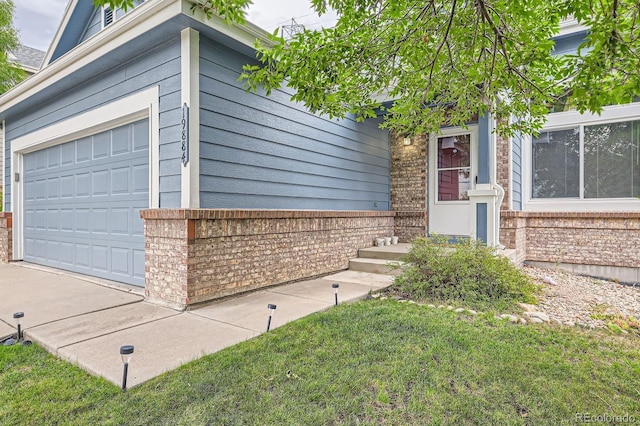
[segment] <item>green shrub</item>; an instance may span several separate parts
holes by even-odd
[[[428,238],[419,238],[413,241],[410,252],[402,258],[408,265],[407,269],[395,279],[394,287],[414,299],[433,300],[451,303],[461,303],[484,309],[493,309],[500,310],[513,308],[517,302],[533,303],[538,288],[530,279],[507,258],[496,254],[495,249],[475,240],[466,239],[451,245],[446,237],[434,236]]]

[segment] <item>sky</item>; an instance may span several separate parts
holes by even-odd
[[[16,8],[14,19],[14,26],[18,29],[21,43],[27,46],[46,51],[58,28],[68,0],[14,0]],[[249,10],[248,20],[268,31],[272,31],[277,27],[290,24],[293,17],[297,23],[302,24],[311,29],[330,25],[334,18],[333,14],[319,17],[313,13],[309,1],[305,0],[253,0],[253,4]],[[91,0],[79,0],[83,1],[93,1]]]

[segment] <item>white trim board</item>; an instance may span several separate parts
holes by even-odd
[[[13,215],[13,260],[21,260],[23,256],[23,181],[22,177],[24,172],[23,159],[24,154],[67,142],[114,128],[143,119],[149,118],[149,181],[149,208],[159,208],[159,87],[156,86],[117,100],[108,104],[56,123],[11,141],[11,204]],[[20,179],[16,182],[16,173],[19,173]]]
[[[188,27],[181,32],[181,105],[187,105],[189,109],[188,132],[188,143],[189,160],[186,165],[181,164],[181,208],[200,208],[199,186],[199,179],[200,175],[199,164],[200,156],[199,152],[200,132],[200,87],[199,83],[200,63],[200,41],[199,32]]]

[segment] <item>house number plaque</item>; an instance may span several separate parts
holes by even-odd
[[[184,102],[182,109],[181,132],[181,144],[182,158],[181,156],[183,166],[186,166],[189,160],[189,109],[188,105]]]

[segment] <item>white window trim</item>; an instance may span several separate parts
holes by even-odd
[[[159,87],[156,86],[120,99],[108,104],[56,123],[11,141],[11,206],[13,222],[13,260],[22,260],[24,254],[23,238],[24,202],[23,193],[24,154],[25,154],[92,135],[146,118],[149,118],[149,208],[159,208]],[[16,173],[20,175],[16,182]]]
[[[586,199],[574,198],[536,199],[532,198],[532,139],[530,135],[523,135],[523,161],[522,168],[523,172],[522,183],[523,211],[556,211],[576,212],[605,211],[609,212],[616,211],[638,211],[640,207],[640,200],[634,197],[622,198],[610,198]],[[619,105],[605,107],[600,115],[588,113],[582,114],[576,111],[568,111],[549,114],[543,131],[550,131],[582,126],[636,120],[640,120],[640,102],[631,104]],[[580,192],[584,191],[583,173],[580,173]],[[582,139],[581,142],[580,159],[582,168],[583,160]]]

